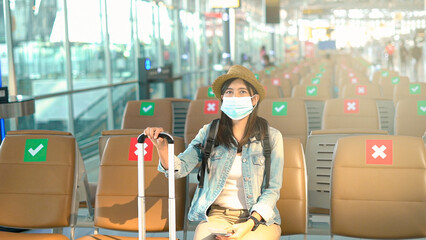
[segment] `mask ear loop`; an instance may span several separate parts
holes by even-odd
[[[259,102],[259,100],[253,107],[254,110],[257,106]],[[257,95],[259,94],[255,94],[252,96],[250,97],[252,98]]]

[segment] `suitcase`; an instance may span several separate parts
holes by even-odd
[[[168,197],[169,195],[168,202],[169,230],[169,240],[176,240],[176,231],[175,190],[174,165],[174,140],[172,136],[167,133],[163,132],[159,134],[159,137],[164,138],[168,143],[168,152],[169,166],[168,171],[169,175],[168,180],[168,190],[169,188]],[[144,156],[143,152],[144,148],[144,143],[147,136],[143,133],[138,136],[138,144],[142,144],[138,149],[138,214],[138,232],[139,240],[146,240],[146,230],[145,207],[145,202],[144,179]]]

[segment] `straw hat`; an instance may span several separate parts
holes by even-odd
[[[226,74],[220,76],[214,81],[212,85],[212,89],[216,97],[220,100],[221,100],[221,89],[223,85],[226,81],[230,79],[237,78],[242,79],[248,82],[255,88],[258,93],[259,97],[259,101],[263,100],[265,96],[265,92],[264,88],[256,78],[254,74],[248,69],[240,65],[234,65],[232,66],[231,66]]]

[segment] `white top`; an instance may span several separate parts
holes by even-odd
[[[232,209],[247,209],[247,205],[245,199],[243,183],[242,170],[242,157],[237,155],[234,161],[224,187],[222,191],[214,203],[215,204],[225,208]]]

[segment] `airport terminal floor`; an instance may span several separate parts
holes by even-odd
[[[43,240],[138,239],[138,230],[145,228],[148,239],[193,239],[198,222],[189,220],[191,200],[199,196],[198,165],[186,176],[172,181],[161,172],[159,156],[151,141],[140,135],[146,127],[162,127],[176,156],[187,148],[203,127],[221,116],[223,102],[216,98],[213,82],[220,76],[230,73],[250,71],[242,77],[255,81],[265,93],[255,112],[282,134],[284,160],[281,185],[276,203],[281,219],[281,239],[426,239],[426,0],[367,1],[363,0],[263,0],[209,1],[197,0],[102,0],[98,1],[76,0],[4,0],[0,5],[0,239]],[[265,172],[272,158],[263,152],[243,159]],[[211,176],[210,167],[225,158],[213,149],[205,172],[207,187]],[[253,179],[241,176],[243,184],[252,184]],[[261,141],[262,150],[269,148]]]

